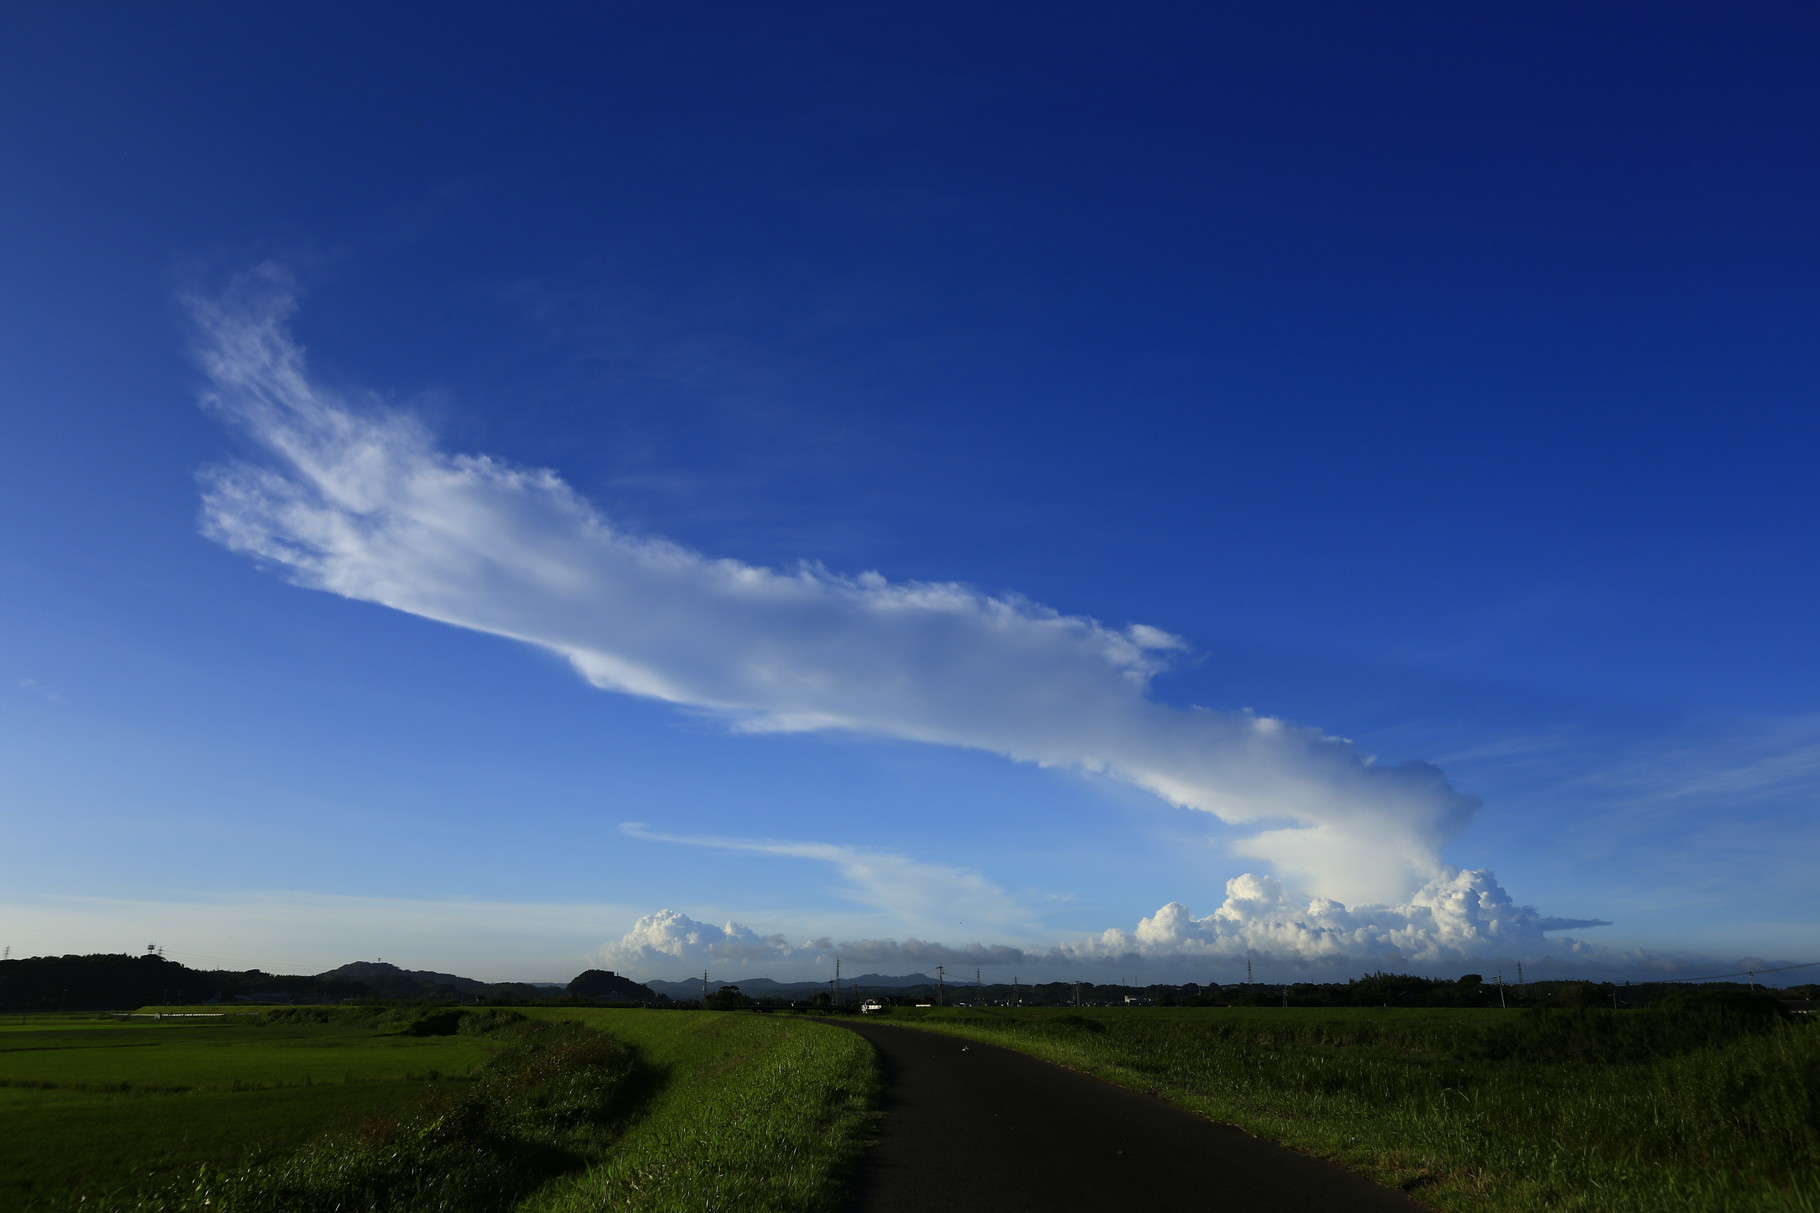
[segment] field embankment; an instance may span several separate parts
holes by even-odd
[[[1128,1086],[1350,1167],[1448,1211],[1659,1213],[1664,1210],[1820,1213],[1820,1026],[1782,1021],[1771,1013],[1693,1007],[1679,1012],[1203,1009],[947,1009],[890,1013],[889,1021],[990,1041]]]
[[[625,1041],[655,1074],[655,1090],[600,1165],[551,1184],[520,1207],[527,1213],[624,1213],[739,1210],[814,1213],[838,1209],[845,1197],[847,1180],[864,1147],[880,1081],[872,1048],[850,1033],[801,1019],[737,1013],[603,1010],[577,1016]]]

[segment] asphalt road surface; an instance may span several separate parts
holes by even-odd
[[[1064,1213],[1074,1210],[1190,1210],[1206,1213],[1419,1213],[1425,1206],[1359,1176],[1141,1095],[1015,1052],[934,1032],[860,1022],[838,1024],[867,1038],[880,1053],[886,1087],[879,1141],[862,1164],[848,1213],[1020,1213],[1024,1210]]]

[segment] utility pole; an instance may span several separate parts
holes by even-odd
[[[1018,984],[1018,977],[1014,971],[1012,1006],[1021,1006],[1021,995]]]
[[[937,968],[938,976],[938,1005],[945,1005],[945,966],[938,964]]]
[[[708,988],[709,980],[708,971],[704,970],[702,977],[702,992],[701,997],[704,1008],[708,997]]]
[[[833,1007],[838,1010],[841,1005],[841,989],[840,985],[841,971],[841,961],[837,956],[834,980],[834,992]]]
[[[1247,971],[1246,984],[1249,988],[1253,981],[1253,966],[1252,961],[1248,956],[1247,961]]]
[[[1500,1009],[1507,1009],[1505,998],[1504,984],[1502,981],[1501,969],[1497,974],[1495,979],[1498,989],[1500,1000]]]
[[[1519,994],[1522,994],[1525,986],[1525,981],[1522,962],[1519,959],[1516,963]]]

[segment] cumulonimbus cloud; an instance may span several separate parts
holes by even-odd
[[[1347,741],[1268,717],[1166,706],[1149,696],[1151,682],[1185,646],[1180,639],[1147,624],[1119,627],[951,583],[893,582],[872,571],[846,577],[812,564],[779,570],[711,556],[617,528],[553,473],[440,450],[428,430],[408,416],[314,382],[287,327],[294,294],[283,272],[268,267],[243,278],[221,298],[190,301],[201,338],[198,357],[212,384],[206,405],[260,442],[271,459],[214,468],[204,475],[204,532],[215,541],[283,570],[295,583],[539,646],[563,655],[592,685],[720,715],[740,729],[786,731],[837,729],[989,751],[1017,761],[1102,773],[1255,832],[1237,845],[1294,884],[1354,903],[1395,903],[1450,870],[1440,855],[1476,807],[1429,764],[1379,765]]]
[[[642,917],[623,937],[604,946],[599,959],[625,971],[653,977],[707,964],[725,972],[804,975],[826,969],[835,957],[851,963],[1012,968],[1050,977],[1087,970],[1111,970],[1143,980],[1185,980],[1221,972],[1231,981],[1249,959],[1261,962],[1267,973],[1329,978],[1356,975],[1362,964],[1440,972],[1497,959],[1549,964],[1560,970],[1586,964],[1663,967],[1672,957],[1621,954],[1552,932],[1605,925],[1601,921],[1551,918],[1513,902],[1489,871],[1471,869],[1436,878],[1399,905],[1352,908],[1330,898],[1295,898],[1274,877],[1248,874],[1228,880],[1223,904],[1201,918],[1181,903],[1171,902],[1129,929],[1115,928],[1084,938],[1021,946],[885,940],[792,939],[781,933],[763,934],[739,923],[706,924],[671,909]]]
[[[1351,908],[1333,898],[1296,898],[1275,877],[1246,874],[1227,881],[1225,901],[1210,914],[1197,918],[1185,904],[1171,902],[1130,930],[1114,929],[1088,939],[1059,946],[1056,954],[1078,961],[1131,957],[1154,961],[1214,960],[1258,956],[1297,968],[1343,966],[1373,959],[1421,968],[1463,963],[1486,957],[1569,959],[1600,954],[1603,950],[1571,938],[1551,938],[1549,932],[1607,925],[1604,921],[1554,918],[1515,903],[1488,870],[1462,870],[1435,878],[1401,904]]]

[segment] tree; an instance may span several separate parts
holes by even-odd
[[[704,1000],[704,1008],[716,1010],[736,1010],[753,1005],[752,1000],[743,994],[736,985],[724,985]]]

